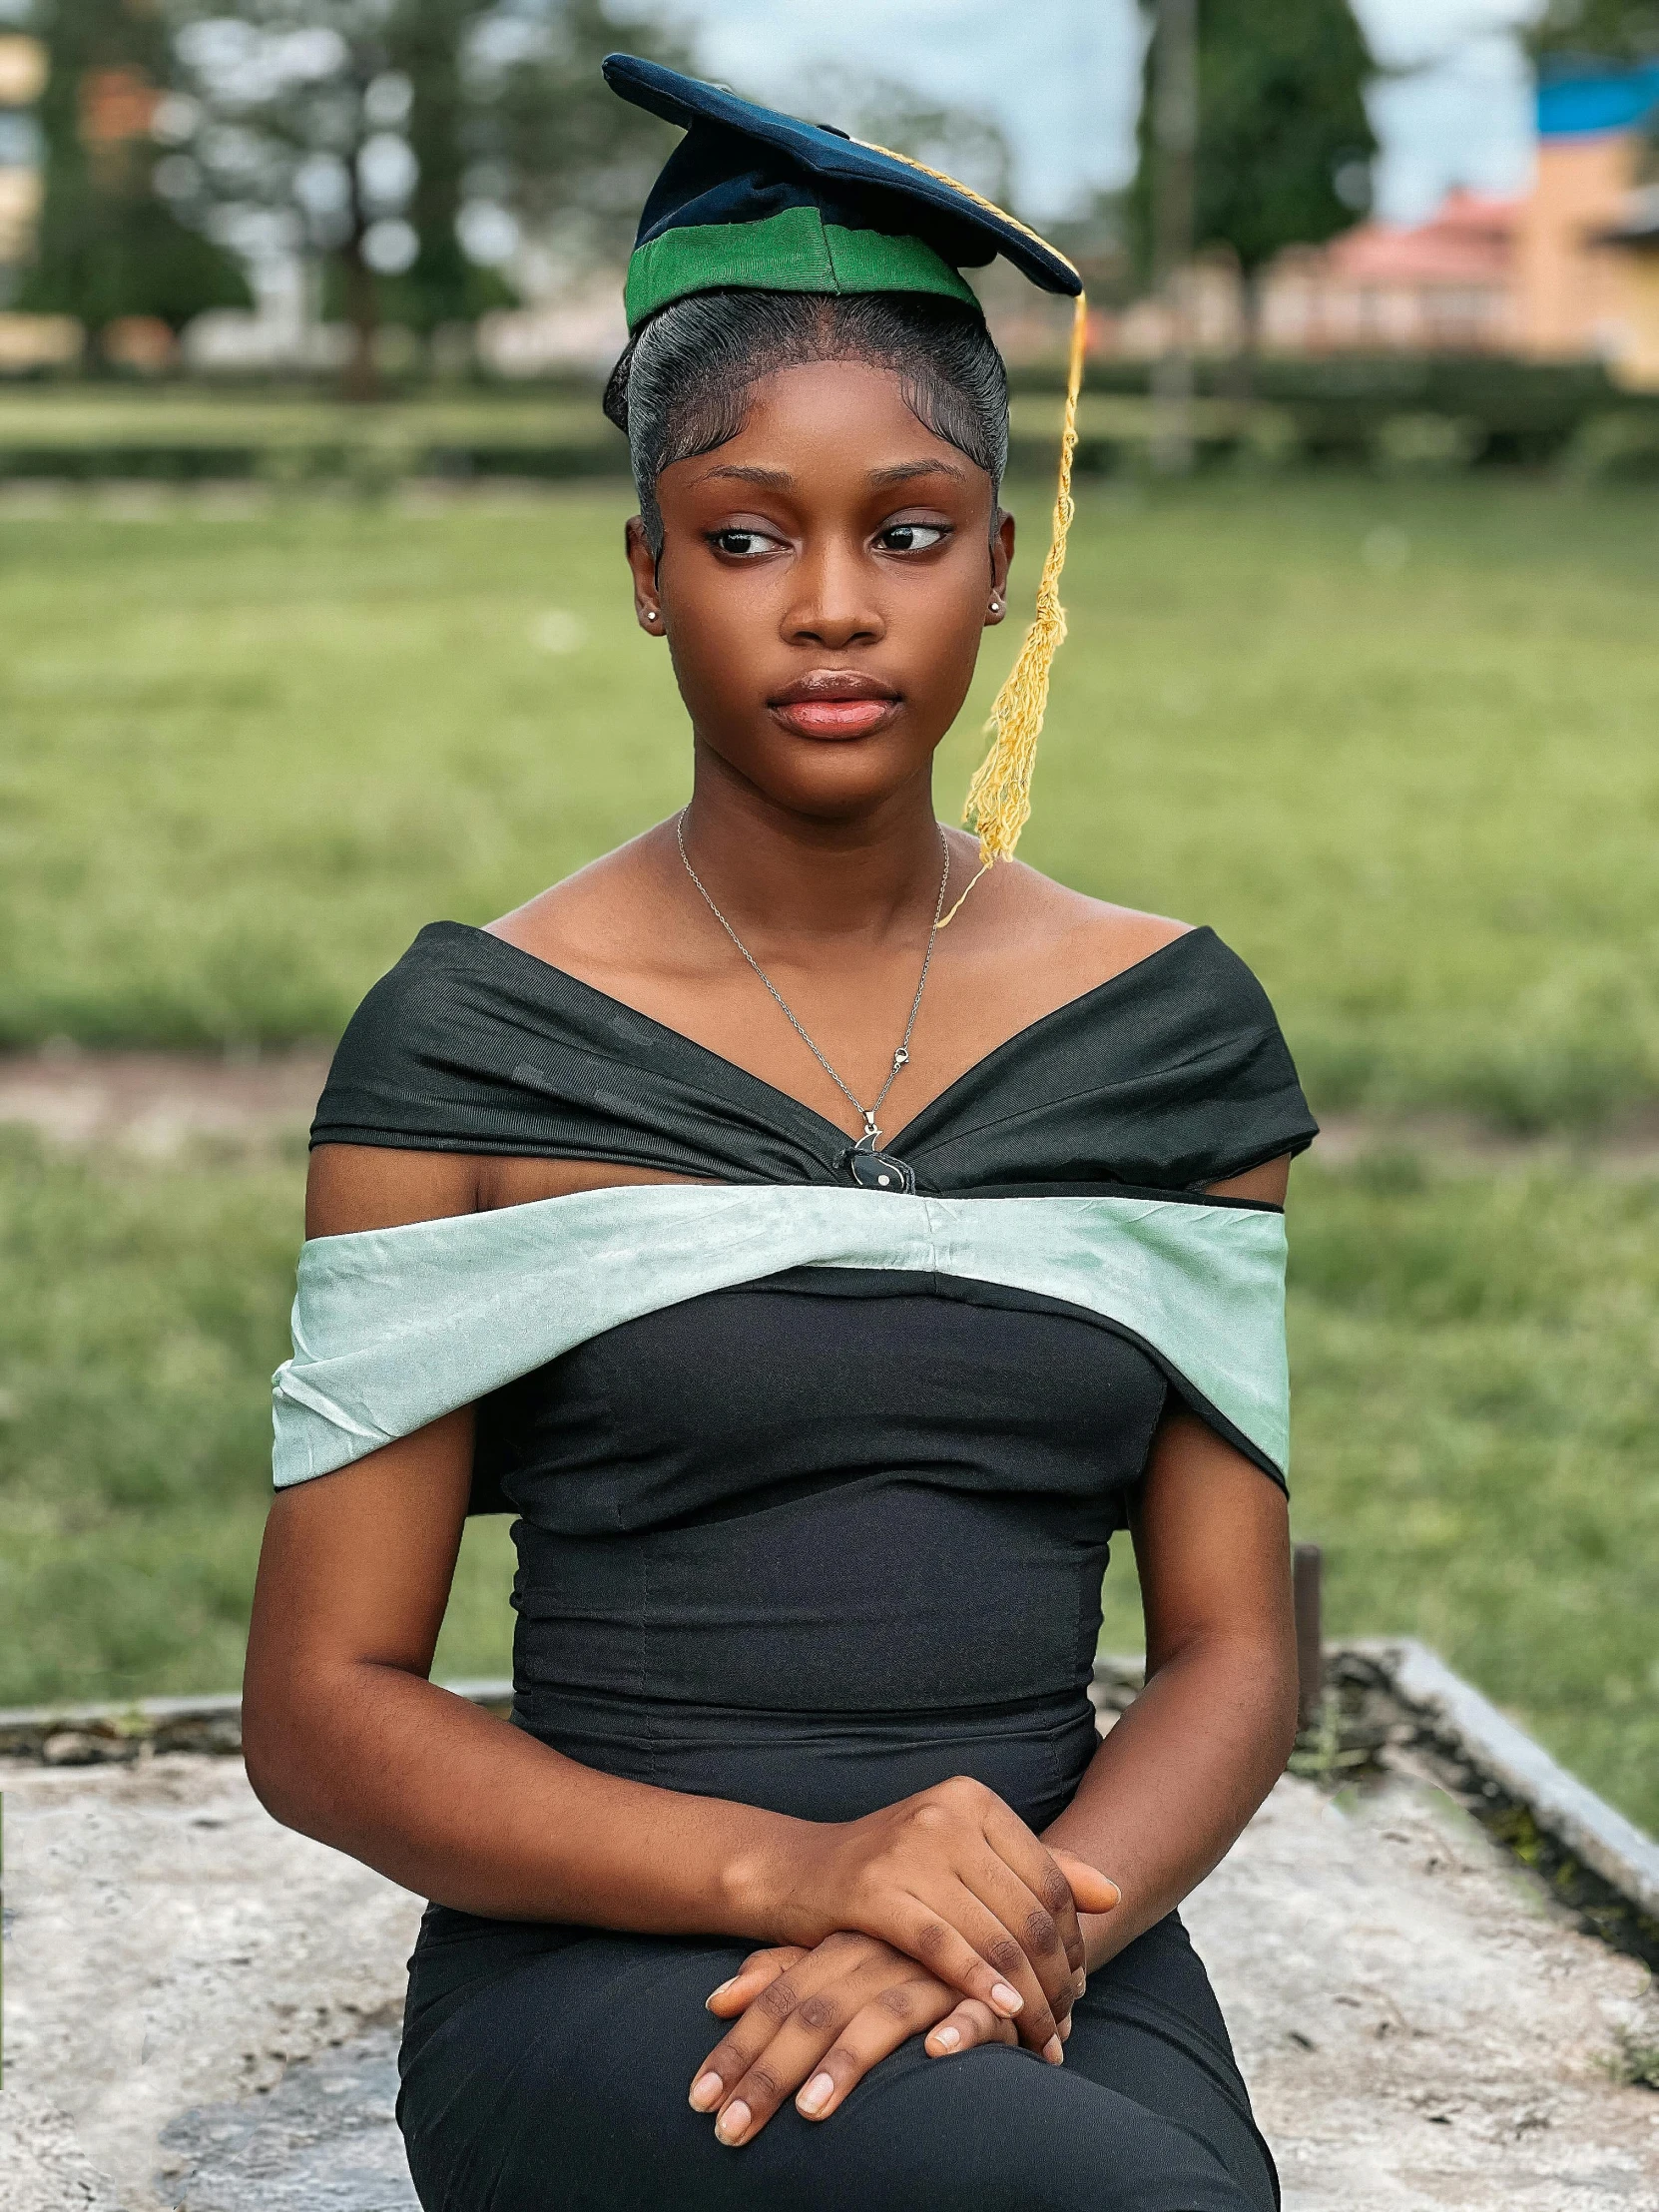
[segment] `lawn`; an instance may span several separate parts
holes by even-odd
[[[1393,483],[1332,476],[1087,489],[1067,581],[1071,616],[1025,852],[1085,887],[1211,922],[1258,967],[1280,1007],[1318,1110],[1458,1111],[1563,1138],[1533,1158],[1454,1167],[1410,1148],[1298,1172],[1293,1221],[1298,1529],[1327,1545],[1335,1629],[1420,1633],[1632,1815],[1659,1827],[1659,1176],[1574,1166],[1567,1145],[1599,1117],[1641,1116],[1659,1103],[1659,661],[1652,613],[1659,544],[1652,499],[1499,479]],[[616,550],[624,499],[597,489],[529,502],[281,500],[242,513],[168,500],[121,516],[92,499],[0,528],[0,1038],[247,1047],[334,1033],[362,988],[433,914],[480,921],[675,805],[685,791],[687,741],[664,657],[632,628]],[[265,1494],[269,1372],[283,1350],[301,1171],[296,1151],[203,1151],[173,1164],[49,1155],[9,1137],[0,1166],[0,1702],[233,1685]],[[471,1530],[439,1663],[450,1674],[501,1671],[507,1646],[505,1525]],[[944,749],[942,793],[959,792],[978,745],[970,716]],[[1135,1641],[1132,1576],[1108,1578],[1108,1641]],[[1023,488],[1017,506],[1040,538],[1043,493]]]
[[[1659,1098],[1659,651],[1654,647],[1659,521],[1652,497],[1472,478],[1441,484],[1292,477],[1205,481],[1185,490],[1086,489],[1067,582],[1073,629],[1060,666],[1026,852],[1082,886],[1215,924],[1268,979],[1322,1107],[1457,1108],[1521,1126],[1567,1125],[1638,1109]],[[685,793],[688,744],[664,653],[633,628],[618,550],[625,498],[610,489],[515,503],[277,501],[268,512],[206,519],[185,503],[119,521],[87,508],[0,525],[0,1042],[56,1036],[239,1047],[334,1033],[364,986],[434,914],[481,921],[674,805]],[[943,749],[942,799],[960,792],[979,743],[971,714]],[[1014,642],[1005,632],[986,656],[981,705]],[[1040,537],[1043,495],[1026,487],[1016,503]]]

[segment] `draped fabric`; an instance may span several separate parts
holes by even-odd
[[[914,1195],[875,1194],[850,1185],[845,1134],[822,1116],[691,1040],[484,931],[435,922],[367,996],[341,1042],[314,1121],[312,1141],[604,1160],[699,1180],[586,1192],[489,1213],[310,1241],[300,1259],[291,1359],[276,1374],[275,1479],[280,1487],[331,1471],[617,1327],[674,1304],[806,1267],[872,1271],[975,1285],[1080,1314],[1144,1347],[1194,1408],[1281,1482],[1289,1460],[1282,1221],[1276,1209],[1203,1197],[1203,1186],[1308,1144],[1316,1130],[1261,986],[1210,930],[1195,930],[1030,1026],[986,1056],[889,1140],[916,1178]],[[499,1502],[482,1484],[474,1509]]]
[[[441,921],[424,927],[404,958],[370,990],[341,1040],[314,1122],[310,1140],[615,1162],[730,1183],[845,1185],[846,1135],[816,1112],[691,1040],[487,932]],[[886,1145],[913,1169],[918,1194],[964,1196],[1048,1188],[1196,1190],[1308,1145],[1317,1132],[1269,1001],[1249,969],[1209,929],[1199,928],[1017,1033],[931,1102]]]

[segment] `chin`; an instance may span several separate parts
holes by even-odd
[[[772,738],[764,746],[740,752],[719,750],[724,761],[772,803],[794,813],[825,820],[848,820],[872,812],[929,770],[931,747],[918,756],[908,746],[900,754],[889,731],[869,738]]]

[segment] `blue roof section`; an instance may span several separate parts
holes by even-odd
[[[1537,102],[1537,126],[1540,137],[1590,136],[1634,129],[1644,123],[1659,107],[1659,65],[1571,75],[1541,82]]]

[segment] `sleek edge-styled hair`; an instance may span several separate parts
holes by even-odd
[[[656,489],[662,469],[729,442],[742,428],[753,383],[779,369],[822,360],[855,360],[897,372],[906,403],[925,428],[972,460],[992,479],[993,518],[1008,452],[1008,392],[1004,363],[978,311],[962,302],[922,293],[823,294],[728,288],[693,294],[670,303],[636,330],[608,380],[603,411],[629,438],[633,474],[647,540],[655,557],[663,550],[663,525]]]

